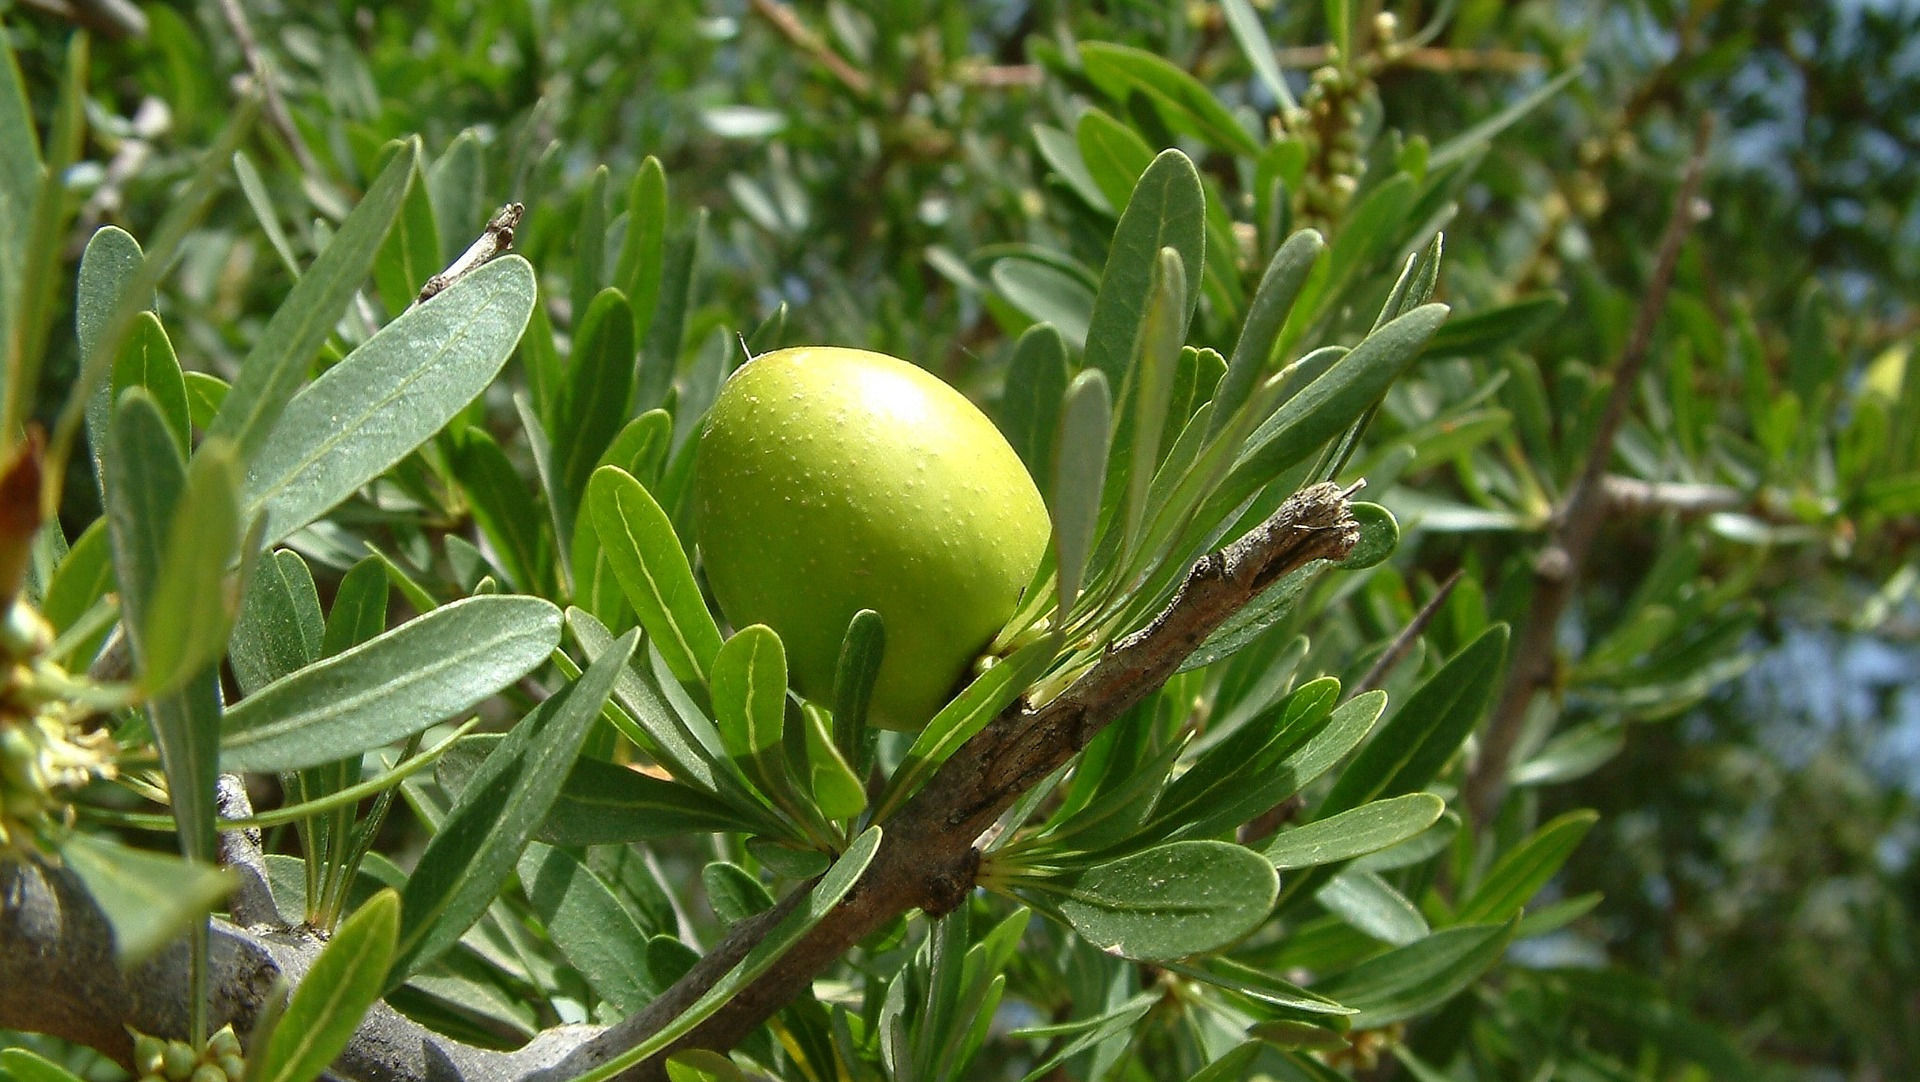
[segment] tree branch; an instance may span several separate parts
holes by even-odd
[[[1616,438],[1635,394],[1674,275],[1681,247],[1699,217],[1696,204],[1712,130],[1711,115],[1704,115],[1697,126],[1692,152],[1659,246],[1654,270],[1641,298],[1627,344],[1613,370],[1611,391],[1586,453],[1583,468],[1554,516],[1546,544],[1534,560],[1534,586],[1529,611],[1518,637],[1507,679],[1465,786],[1466,803],[1473,823],[1487,824],[1504,794],[1510,760],[1535,693],[1550,684],[1557,656],[1556,641],[1559,622],[1581,578],[1588,553],[1612,503],[1605,481]]]
[[[1315,560],[1336,560],[1350,553],[1360,534],[1343,491],[1327,483],[1298,492],[1248,535],[1195,562],[1173,599],[1149,625],[1119,641],[1066,691],[1047,703],[1016,702],[975,735],[885,826],[885,838],[868,869],[839,905],[764,974],[681,1041],[628,1073],[629,1079],[664,1079],[664,1056],[683,1047],[730,1049],[873,931],[916,908],[937,918],[964,902],[979,865],[978,839],[1020,794],[1073,757],[1106,725],[1160,686],[1213,631],[1282,576]],[[123,1023],[163,1036],[185,1032],[186,956],[183,942],[128,974],[112,963],[110,929],[83,887],[65,870],[23,863],[0,867],[0,1026],[46,1032],[99,1049],[125,1064],[132,1054]],[[737,924],[725,940],[645,1010],[612,1027],[570,1026],[548,1031],[512,1054],[479,1049],[429,1031],[378,1003],[332,1071],[336,1077],[377,1082],[559,1082],[612,1059],[659,1029],[711,988],[805,896],[797,890],[764,914]],[[213,923],[214,1020],[247,1032],[280,978],[293,983],[306,972],[321,945],[310,936]]]

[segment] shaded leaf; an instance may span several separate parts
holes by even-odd
[[[1171,843],[1089,869],[1068,882],[1058,907],[1078,933],[1105,951],[1139,961],[1182,958],[1230,945],[1265,921],[1277,894],[1277,878],[1270,863],[1252,851],[1223,841],[1187,841]]]
[[[339,926],[302,979],[265,1046],[248,1064],[248,1077],[259,1082],[310,1082],[321,1075],[350,1042],[368,1009],[380,998],[383,978],[391,958],[400,921],[400,898],[392,889],[385,889],[374,895]]]

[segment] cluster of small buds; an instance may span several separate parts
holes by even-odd
[[[71,820],[72,810],[63,793],[114,773],[115,745],[105,731],[84,732],[82,725],[89,712],[72,700],[76,680],[47,656],[53,642],[52,631],[42,616],[23,600],[15,600],[0,621],[0,771],[0,861],[48,851],[51,839]]]
[[[241,1043],[228,1024],[210,1036],[203,1049],[196,1053],[189,1043],[179,1040],[163,1040],[154,1036],[135,1032],[134,1066],[140,1082],[244,1082],[245,1068]]]
[[[1357,189],[1361,169],[1359,127],[1361,119],[1360,95],[1366,90],[1366,79],[1341,65],[1327,65],[1315,71],[1298,107],[1289,111],[1281,118],[1288,133],[1302,142],[1308,153],[1308,167],[1297,209],[1304,220],[1325,223],[1337,220],[1347,207]]]

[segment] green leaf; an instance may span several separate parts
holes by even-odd
[[[581,211],[572,239],[574,262],[571,277],[571,310],[576,318],[576,328],[583,326],[579,319],[587,314],[606,273],[606,256],[605,251],[607,202],[606,195],[610,172],[605,164],[593,168],[581,190]],[[624,330],[631,333],[631,311],[622,311],[628,322]]]
[[[139,244],[130,234],[115,226],[104,226],[94,233],[84,248],[78,270],[74,302],[75,329],[82,361],[96,353],[118,307],[128,303],[142,310],[152,307],[153,297],[133,297],[129,295],[142,270],[145,256]],[[95,393],[86,406],[87,428],[98,468],[105,433],[117,389],[103,389]],[[187,452],[183,444],[178,451],[183,457]]]
[[[1373,799],[1420,790],[1435,778],[1478,723],[1497,685],[1508,637],[1505,624],[1488,628],[1415,691],[1347,767],[1316,811],[1315,819],[1357,807]]]
[[[187,394],[189,419],[193,428],[203,430],[207,428],[220,407],[229,388],[225,382],[210,374],[196,371],[183,371],[183,379]]]
[[[146,672],[152,644],[148,640],[167,562],[166,532],[187,487],[187,473],[153,397],[137,388],[124,394],[113,411],[103,457],[106,510],[123,615],[137,669]],[[149,716],[164,767],[185,855],[211,862],[214,845],[214,785],[217,768],[217,735],[219,705],[212,673],[204,673],[178,694],[155,697],[149,704]]]
[[[1034,477],[1049,477],[1061,407],[1068,380],[1069,366],[1065,340],[1054,326],[1042,323],[1026,330],[1017,341],[1008,367],[999,414],[1001,429]]]
[[[1425,918],[1414,904],[1375,873],[1349,870],[1331,878],[1315,895],[1317,901],[1330,913],[1370,937],[1395,946],[1404,946],[1429,935],[1431,930]]]
[[[735,814],[726,803],[689,786],[593,758],[581,757],[574,762],[555,802],[534,833],[535,839],[553,846],[578,847],[621,844],[693,833],[754,832],[762,829],[758,821]],[[444,789],[457,796],[503,736],[486,734],[464,738],[441,759],[435,778]]]
[[[1226,107],[1201,82],[1163,58],[1137,48],[1105,42],[1082,42],[1078,47],[1085,76],[1116,102],[1125,102],[1133,92],[1145,94],[1169,128],[1203,139],[1215,148],[1240,157],[1252,158],[1259,153],[1259,145]]]
[[[773,899],[757,878],[740,866],[729,862],[717,861],[706,865],[702,870],[701,880],[710,908],[724,925],[732,925],[773,907]]]
[[[866,808],[866,793],[860,777],[836,744],[825,712],[809,703],[801,708],[801,716],[806,727],[805,740],[809,786],[813,804],[828,820],[850,819]]]
[[[1179,251],[1186,282],[1199,282],[1203,272],[1205,237],[1204,195],[1196,168],[1190,159],[1174,149],[1158,155],[1137,183],[1116,228],[1090,318],[1085,351],[1086,367],[1102,371],[1111,386],[1124,386],[1150,300],[1158,254],[1164,246]],[[1191,292],[1178,322],[1183,330],[1198,298],[1198,291]]]
[[[467,497],[475,518],[515,587],[533,593],[543,584],[537,576],[545,566],[547,540],[540,526],[542,516],[528,487],[507,455],[483,428],[469,425],[452,444],[450,458],[453,471]]]
[[[248,1064],[248,1077],[259,1082],[311,1082],[326,1070],[350,1042],[368,1009],[380,998],[382,982],[392,956],[400,920],[400,897],[391,889],[383,889],[366,902],[340,925],[300,982],[265,1046]]]
[[[1522,843],[1503,853],[1459,909],[1455,919],[1463,925],[1503,920],[1516,915],[1559,871],[1599,818],[1598,813],[1589,808],[1560,815],[1544,825]]]
[[[1469,925],[1442,930],[1416,942],[1382,953],[1318,983],[1313,990],[1356,1009],[1349,1021],[1353,1030],[1378,1028],[1422,1014],[1458,994],[1501,958],[1516,926],[1511,922],[1503,925]]]
[[[1148,512],[1148,491],[1162,452],[1162,439],[1168,425],[1175,372],[1179,364],[1185,334],[1188,290],[1179,252],[1171,248],[1161,248],[1154,263],[1146,307],[1129,370],[1134,382],[1127,404],[1129,416],[1120,429],[1129,435],[1129,462],[1123,463],[1125,483],[1119,567],[1128,571]]]
[[[1502,306],[1474,312],[1450,321],[1433,335],[1422,354],[1424,359],[1487,356],[1509,345],[1515,344],[1552,323],[1566,308],[1567,298],[1557,291],[1529,295]]]
[[[1293,109],[1296,104],[1280,70],[1274,48],[1249,0],[1222,0],[1222,10],[1229,29],[1258,79],[1281,111]]]
[[[587,491],[588,508],[602,548],[646,631],[677,679],[685,683],[704,684],[723,642],[693,578],[690,564],[668,517],[644,486],[620,468],[606,465],[593,472]]]
[[[633,313],[625,297],[618,290],[605,289],[592,298],[579,323],[553,426],[558,508],[556,512],[559,521],[572,527],[591,474],[625,422],[634,373]],[[571,533],[560,538],[563,545],[571,542]]]
[[[730,757],[763,792],[778,802],[790,801],[798,789],[782,755],[787,682],[786,652],[777,633],[760,623],[740,630],[723,645],[712,661],[710,685],[711,697],[722,741]]]
[[[227,869],[151,851],[133,849],[84,833],[73,833],[61,844],[62,859],[81,879],[113,930],[115,961],[125,969],[149,957],[202,918],[234,887],[234,874]]]
[[[319,656],[333,656],[373,639],[386,630],[388,605],[391,588],[384,569],[376,559],[368,557],[355,564],[341,580],[326,618]]]
[[[113,579],[112,554],[106,518],[99,518],[89,525],[72,545],[49,581],[41,605],[41,612],[57,632],[66,632],[106,592]]]
[[[1018,697],[1054,661],[1058,648],[1057,636],[1050,635],[1025,646],[987,670],[942,709],[927,724],[908,749],[888,783],[888,787],[873,818],[878,823],[913,794],[931,777],[938,767]]]
[[[9,1047],[0,1050],[0,1076],[10,1077],[15,1082],[85,1082],[81,1078],[63,1067],[23,1047]],[[4,54],[0,54],[0,58],[6,58]]]
[[[150,695],[165,695],[224,655],[237,606],[238,591],[228,580],[229,567],[240,554],[242,524],[238,504],[239,469],[228,444],[217,440],[204,444],[187,468],[184,488],[173,515],[164,556],[140,637],[145,646],[140,683]]]
[[[297,279],[302,271],[280,222],[274,202],[257,168],[243,151],[235,151],[231,159],[235,175],[242,192],[272,247],[291,277]]]
[[[516,255],[494,260],[387,325],[309,386],[272,408],[278,422],[262,446],[239,448],[249,466],[244,491],[247,517],[264,511],[270,520],[265,543],[274,543],[317,518],[401,460],[438,431],[494,379],[523,331],[534,303],[535,289],[531,267]],[[258,410],[260,406],[234,405],[241,386],[237,382],[215,422],[214,435],[229,430],[219,419]],[[296,287],[295,294],[318,273],[318,264]]]
[[[855,767],[856,773],[863,773],[869,754],[868,710],[874,684],[884,657],[885,635],[883,619],[876,610],[860,609],[851,619],[836,662],[832,706],[835,742],[844,758]]]
[[[1154,151],[1135,130],[1099,109],[1090,108],[1081,114],[1075,130],[1075,144],[1089,176],[1108,205],[1108,214],[1125,207],[1135,186],[1154,158]]]
[[[1090,172],[1084,157],[1072,136],[1058,128],[1043,124],[1035,124],[1032,129],[1036,148],[1047,163],[1067,186],[1090,207],[1099,213],[1109,215],[1113,213],[1115,205],[1102,190]]]
[[[247,584],[228,647],[232,669],[243,695],[252,695],[269,684],[300,669],[323,656],[324,623],[315,583],[305,562],[297,553],[282,549],[268,554]]]
[[[434,610],[372,640],[278,680],[229,709],[220,752],[222,768],[234,771],[290,770],[338,760],[411,735],[478,704],[542,663],[559,641],[560,612],[540,598],[498,595],[466,598]]]
[[[185,379],[170,341],[157,316],[150,312],[142,312],[136,316],[116,359],[110,383],[112,395],[116,397],[128,387],[141,386],[154,396],[182,455],[187,455],[190,445],[191,415]]]
[[[1543,84],[1496,114],[1451,138],[1434,149],[1428,159],[1428,172],[1435,173],[1489,146],[1496,136],[1555,95],[1581,74],[1582,69],[1575,66]]]
[[[569,851],[534,843],[519,857],[518,872],[522,887],[552,940],[566,960],[584,976],[595,994],[625,1015],[640,1010],[658,993],[646,962],[647,934],[611,887]]]
[[[1240,409],[1269,365],[1281,331],[1311,272],[1318,266],[1327,246],[1319,232],[1309,229],[1294,233],[1275,253],[1262,275],[1222,379],[1215,393],[1212,433],[1219,433],[1240,420]]]
[[[520,854],[557,797],[589,728],[599,715],[639,636],[630,631],[572,683],[524,717],[478,768],[429,841],[402,893],[403,918],[394,961],[386,980],[389,992],[451,946],[486,910],[514,870]]]
[[[1359,539],[1347,556],[1336,563],[1344,570],[1362,570],[1382,563],[1397,549],[1401,533],[1396,519],[1389,510],[1377,504],[1361,501],[1349,503],[1349,511],[1359,528]]]
[[[1279,833],[1266,847],[1263,854],[1279,871],[1335,863],[1380,850],[1414,837],[1438,820],[1446,805],[1438,796],[1423,792],[1377,801]]]
[[[691,306],[697,268],[705,230],[706,212],[704,208],[695,211],[693,224],[686,231],[666,244],[652,318],[642,342],[642,360],[637,381],[636,401],[640,409],[649,409],[662,403],[672,382],[686,330],[687,314]],[[633,300],[636,305],[642,300],[636,293]]]
[[[793,908],[733,967],[693,1003],[643,1041],[578,1078],[575,1082],[604,1082],[653,1055],[697,1027],[769,968],[839,904],[870,864],[882,838],[882,828],[873,825],[857,838],[821,879],[809,889],[802,903]]]
[[[989,278],[1007,302],[1040,324],[1051,325],[1075,348],[1083,348],[1088,337],[1095,295],[1079,278],[1052,264],[1026,258],[1010,257],[997,260],[989,270]]]
[[[624,239],[614,283],[630,301],[635,341],[644,341],[654,317],[664,269],[667,210],[667,186],[664,171],[658,159],[650,154],[641,164],[629,188]]]
[[[378,249],[400,209],[418,163],[418,140],[408,140],[395,155],[316,260],[300,278],[257,339],[207,434],[232,440],[241,461],[253,464],[259,451],[280,447],[286,441],[277,424],[306,374],[308,366],[368,273]]]
[[[1209,506],[1216,514],[1203,513],[1202,518],[1215,522],[1280,473],[1301,461],[1356,420],[1383,396],[1386,390],[1412,360],[1447,315],[1447,306],[1429,303],[1397,319],[1373,333],[1312,382],[1288,399],[1257,429]]]
[[[1058,908],[1080,935],[1107,952],[1138,961],[1176,959],[1220,949],[1240,939],[1266,920],[1277,894],[1278,880],[1270,863],[1249,849],[1226,842],[1197,840],[1170,843],[1094,867],[1066,882]]]
[[[1062,619],[1071,611],[1083,581],[1097,530],[1111,435],[1111,402],[1107,377],[1095,368],[1079,373],[1068,387],[1060,413],[1060,429],[1052,490],[1053,546],[1057,564],[1058,611]]]
[[[398,212],[373,265],[373,274],[380,299],[389,313],[402,313],[413,304],[428,280],[442,269],[441,246],[431,198],[424,171],[415,153],[415,172]],[[399,149],[400,154],[407,154],[407,149]]]

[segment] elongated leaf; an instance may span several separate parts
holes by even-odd
[[[1120,567],[1128,570],[1148,512],[1147,495],[1161,454],[1163,436],[1170,422],[1169,416],[1175,372],[1179,364],[1184,339],[1187,285],[1178,250],[1162,247],[1154,263],[1148,299],[1130,369],[1134,382],[1128,405],[1131,423],[1122,426],[1130,437],[1130,461],[1124,464],[1126,483],[1122,519]]]
[[[557,797],[588,730],[599,715],[637,642],[638,632],[628,632],[575,681],[523,718],[479,767],[427,845],[402,893],[403,915],[394,961],[386,979],[389,992],[453,944],[485,911],[513,871],[523,849]]]
[[[371,640],[386,630],[388,604],[391,587],[383,567],[371,556],[355,564],[341,580],[325,622],[320,655],[332,656]]]
[[[323,656],[324,623],[316,586],[305,561],[296,553],[282,549],[268,554],[247,584],[228,650],[234,673],[243,695],[252,695],[269,684],[300,669]]]
[[[1446,305],[1426,304],[1373,333],[1319,377],[1288,399],[1259,427],[1209,505],[1218,515],[1201,514],[1203,519],[1218,520],[1282,471],[1300,462],[1358,418],[1384,395],[1385,391],[1415,357],[1448,313]]]
[[[658,993],[646,962],[647,935],[611,887],[570,852],[536,843],[529,845],[518,861],[519,878],[531,904],[565,959],[581,972],[594,992],[624,1014],[640,1010]]]
[[[1557,873],[1598,820],[1598,813],[1589,808],[1563,814],[1545,824],[1525,841],[1503,854],[1460,908],[1456,920],[1465,924],[1504,920],[1517,914]]]
[[[624,239],[614,283],[629,299],[634,320],[634,341],[644,341],[654,316],[664,270],[667,205],[667,186],[664,171],[658,159],[650,155],[641,163],[629,188]]]
[[[1223,0],[1222,8],[1228,27],[1260,83],[1282,111],[1295,108],[1295,101],[1280,70],[1274,48],[1249,0]]]
[[[733,967],[692,1004],[641,1043],[582,1075],[575,1082],[604,1082],[644,1060],[692,1030],[766,970],[837,906],[870,864],[883,836],[880,826],[872,826],[859,836],[819,880],[807,889],[806,899],[787,914]]]
[[[41,612],[57,632],[66,632],[106,592],[113,579],[112,556],[106,518],[97,519],[84,530],[58,565],[47,585],[41,604]]]
[[[1052,1039],[1069,1035],[1073,1037],[1022,1078],[1022,1082],[1036,1082],[1056,1074],[1059,1067],[1074,1056],[1100,1045],[1131,1029],[1153,1007],[1161,1001],[1161,997],[1150,992],[1128,999],[1100,1015],[1055,1026],[1033,1027],[1015,1031],[1008,1035],[1014,1039]]]
[[[1124,102],[1131,92],[1145,93],[1170,128],[1205,140],[1216,148],[1241,157],[1257,156],[1260,146],[1225,106],[1197,79],[1161,57],[1134,47],[1102,42],[1082,42],[1078,50],[1087,77],[1113,100]]]
[[[1412,793],[1381,801],[1376,801],[1278,834],[1262,852],[1279,870],[1325,865],[1378,851],[1413,837],[1437,821],[1445,808],[1443,800],[1429,793]]]
[[[641,733],[631,734],[637,743],[659,759],[677,779],[717,794],[725,784],[714,764],[729,761],[717,730],[705,716],[697,716],[698,730],[689,725],[689,718],[676,711],[663,690],[631,667],[617,678],[613,697],[630,714]],[[567,625],[590,663],[612,646],[615,637],[591,614],[573,607],[567,610]]]
[[[1063,618],[1073,608],[1091,556],[1099,518],[1111,433],[1111,401],[1107,379],[1099,370],[1089,369],[1077,375],[1069,386],[1061,410],[1051,507],[1053,522],[1052,541],[1057,563],[1058,610]]]
[[[85,1082],[81,1078],[65,1068],[24,1047],[0,1048],[0,1076],[10,1077],[15,1082]]]
[[[624,423],[634,375],[635,345],[633,337],[634,316],[626,298],[617,289],[601,290],[585,308],[576,333],[553,431],[559,520],[570,525],[574,522],[590,476]]]
[[[1375,799],[1419,790],[1433,780],[1477,724],[1495,689],[1508,637],[1506,625],[1496,625],[1481,634],[1414,692],[1343,772],[1315,813],[1316,820]]]
[[[606,466],[595,471],[588,486],[588,506],[600,544],[649,637],[661,653],[674,675],[684,683],[704,684],[722,644],[718,629],[701,596],[686,555],[666,513],[639,482],[618,467]]]
[[[995,262],[989,271],[989,279],[1006,301],[1037,322],[1054,327],[1063,338],[1077,348],[1083,348],[1088,338],[1091,316],[1096,296],[1081,279],[1050,263],[1024,258],[1004,258]]]
[[[359,646],[279,680],[230,708],[221,745],[221,763],[226,770],[288,770],[329,762],[409,736],[476,705],[544,661],[560,639],[560,611],[542,598],[482,595],[445,605]]]
[[[145,646],[141,681],[150,694],[165,695],[225,654],[239,595],[228,583],[228,568],[239,554],[242,527],[238,504],[239,470],[229,445],[216,439],[203,446],[187,468],[184,488],[169,527],[167,546],[141,638]]]
[[[807,792],[822,815],[831,820],[851,819],[866,808],[866,791],[859,775],[837,745],[829,728],[826,712],[808,703],[802,708],[801,715],[806,728]]]
[[[835,742],[848,762],[855,765],[856,773],[864,773],[864,764],[868,756],[868,710],[874,684],[884,657],[885,635],[883,619],[876,610],[862,609],[850,621],[836,664],[834,684],[833,719]]]
[[[207,863],[191,861],[156,852],[136,850],[84,833],[73,833],[62,844],[62,858],[81,879],[113,929],[115,960],[125,969],[149,957],[206,914],[235,885],[233,872]]]
[[[533,306],[536,291],[530,266],[516,255],[494,260],[390,323],[308,387],[273,411],[278,421],[263,446],[239,448],[249,467],[244,488],[246,514],[267,513],[266,543],[272,544],[317,518],[410,453],[447,423],[494,379],[520,337]],[[255,407],[235,406],[236,384],[215,422],[215,435],[224,432],[219,418],[246,413]],[[318,266],[302,279],[302,286],[316,275]]]
[[[1556,292],[1546,292],[1527,296],[1502,306],[1475,312],[1453,320],[1434,334],[1422,355],[1429,359],[1462,356],[1485,356],[1505,346],[1521,341],[1534,332],[1547,326],[1566,308],[1566,295]]]
[[[75,329],[82,360],[95,354],[117,308],[125,302],[144,310],[152,306],[153,298],[128,296],[143,268],[144,252],[132,236],[116,226],[105,226],[93,233],[83,251],[77,277],[75,296]],[[95,392],[86,407],[87,429],[98,469],[108,421],[115,398],[112,391],[104,388]],[[187,450],[182,446],[179,453],[184,456]]]
[[[541,516],[532,494],[507,455],[484,429],[470,425],[453,444],[451,463],[472,508],[475,520],[489,541],[513,584],[524,591],[537,591],[547,552],[547,538],[540,528]]]
[[[142,312],[136,316],[115,362],[110,385],[115,396],[129,387],[140,386],[153,395],[182,454],[189,453],[191,414],[185,379],[170,341],[158,317],[151,312]]]
[[[143,389],[126,392],[114,409],[103,457],[106,509],[123,614],[137,668],[145,672],[151,644],[147,641],[166,563],[166,532],[187,485],[187,474],[157,404]],[[209,672],[184,681],[193,685],[173,694],[156,697],[149,703],[149,717],[164,766],[185,856],[211,862],[214,844],[213,802],[220,704]]]
[[[1113,212],[1125,207],[1135,186],[1154,158],[1154,151],[1134,129],[1099,109],[1089,109],[1082,113],[1075,130],[1075,144],[1087,171]]]
[[[728,805],[690,786],[596,759],[583,757],[574,762],[553,805],[534,833],[535,839],[553,846],[578,847],[619,844],[694,833],[755,832],[763,827],[758,821],[735,814]],[[440,785],[455,796],[462,792],[484,759],[504,737],[493,733],[467,737],[443,757],[435,775]]]
[[[582,207],[573,237],[574,264],[571,279],[572,312],[577,320],[588,313],[596,293],[603,286],[607,263],[605,250],[607,205],[607,191],[610,173],[606,165],[602,164],[593,169],[581,191]],[[631,313],[623,312],[629,321],[627,331],[631,329]]]
[[[431,198],[425,174],[416,155],[415,173],[390,230],[374,261],[373,274],[379,296],[389,313],[399,313],[412,305],[427,280],[442,268],[441,246]]]
[[[1159,251],[1166,246],[1179,251],[1186,282],[1199,282],[1203,272],[1205,239],[1204,196],[1197,169],[1185,155],[1171,149],[1160,154],[1141,177],[1118,223],[1090,318],[1085,354],[1086,367],[1102,371],[1111,386],[1123,386],[1151,295],[1155,265]],[[1198,298],[1198,291],[1191,291],[1179,322],[1183,329]]]
[[[1375,939],[1396,946],[1405,946],[1429,935],[1431,930],[1425,918],[1414,904],[1375,873],[1349,870],[1332,878],[1316,893],[1316,899],[1326,909],[1352,927]]]
[[[711,666],[711,696],[720,734],[729,755],[764,793],[780,801],[791,797],[798,790],[782,755],[787,679],[786,655],[779,637],[771,628],[757,624],[740,630],[721,647]]]
[[[1433,150],[1428,161],[1428,172],[1436,172],[1467,157],[1490,144],[1494,137],[1538,107],[1568,85],[1581,74],[1582,69],[1576,66],[1551,79],[1496,114],[1451,138]]]
[[[1280,332],[1311,272],[1319,263],[1326,246],[1319,232],[1308,229],[1294,233],[1274,254],[1262,276],[1214,399],[1212,433],[1228,429],[1270,362]]]
[[[368,1009],[378,1000],[395,944],[400,918],[400,898],[392,889],[382,889],[340,925],[300,982],[265,1047],[248,1064],[248,1077],[261,1082],[308,1082],[320,1076],[349,1043]]]
[[[660,405],[672,383],[686,330],[687,314],[692,303],[697,269],[705,232],[706,212],[704,208],[695,211],[693,223],[684,234],[674,237],[665,247],[655,306],[646,332],[642,339],[642,359],[636,383],[638,408],[647,409]]]
[[[1167,844],[1087,870],[1068,883],[1058,908],[1082,936],[1107,952],[1140,961],[1181,958],[1216,950],[1233,943],[1265,921],[1277,896],[1278,882],[1272,866],[1255,852],[1224,841],[1186,841]]]
[[[283,438],[275,433],[282,413],[305,377],[307,368],[355,292],[365,280],[381,244],[402,205],[418,163],[419,141],[410,139],[392,159],[307,272],[302,275],[257,339],[208,433],[233,441],[241,461],[252,463],[258,451],[283,444]]]
[[[1413,1017],[1443,1003],[1478,978],[1500,958],[1516,926],[1512,922],[1502,925],[1470,925],[1446,929],[1413,943],[1378,955],[1318,983],[1313,990],[1356,1009],[1349,1021],[1354,1030],[1375,1028]]]
[[[1059,331],[1049,324],[1039,324],[1026,330],[1017,342],[1009,364],[999,414],[1000,427],[1033,476],[1049,477],[1061,405],[1068,381],[1068,362],[1066,344]]]

